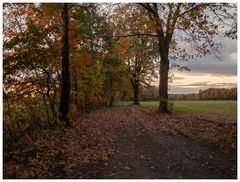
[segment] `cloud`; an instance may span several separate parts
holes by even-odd
[[[234,52],[229,55],[230,60],[234,62],[237,61],[237,52]]]
[[[222,44],[223,52],[231,53],[236,52],[237,52],[237,40],[234,40],[229,38],[225,38],[221,41],[220,41]]]
[[[191,84],[183,86],[179,86],[171,85],[170,88],[169,93],[180,93],[182,94],[195,93],[199,92],[200,88],[202,90],[210,88],[228,88],[237,87],[237,84],[235,83],[225,83],[217,84],[219,83],[213,84],[208,84],[204,85],[200,83],[199,86],[196,82],[196,84]]]
[[[182,79],[173,79],[173,81],[169,84],[170,92],[171,93],[190,93],[197,92],[201,89],[214,88],[223,88],[236,87],[237,85],[237,76],[235,75],[221,75],[205,73],[185,72],[180,72],[176,71],[175,73],[174,71],[174,77],[176,78],[180,77]]]
[[[197,87],[195,88],[204,87],[211,87],[218,88],[222,87],[220,88],[225,87],[236,87],[237,85],[237,83],[210,83],[210,84],[206,82],[197,82],[199,83],[190,84],[182,85],[178,85],[178,87],[183,87],[181,88],[186,87],[184,88],[190,87],[192,88]]]
[[[184,71],[181,72],[175,69],[170,70],[171,74],[174,74],[173,78],[169,86],[170,90],[169,93],[192,93],[197,92],[201,89],[214,88],[222,88],[237,87],[237,40],[233,40],[228,38],[224,38],[219,42],[222,42],[222,50],[220,59],[213,55],[208,55],[199,59],[186,62],[177,62],[182,66],[188,66],[191,70],[190,72]],[[158,85],[158,80],[154,81],[154,85]]]
[[[176,80],[184,80],[186,78],[184,77],[175,77],[174,75],[173,79]]]
[[[201,86],[205,86],[209,83],[205,82],[199,82],[195,83],[189,84],[178,85],[181,86],[186,87],[184,86],[191,87],[196,87],[197,85],[197,87]]]
[[[188,66],[191,70],[191,72],[197,73],[204,73],[220,75],[237,75],[237,42],[238,41],[227,38],[222,39],[222,44],[223,46],[222,51],[220,55],[220,59],[213,55],[208,55],[204,57],[200,58],[196,60],[191,60],[187,62],[177,62],[182,66]]]
[[[185,87],[171,86],[169,90],[169,93],[172,94],[183,94],[192,93],[196,93],[200,90],[197,88],[193,88]]]

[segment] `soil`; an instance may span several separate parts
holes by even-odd
[[[151,135],[143,126],[133,126],[123,133],[118,141],[116,148],[117,152],[109,161],[105,163],[106,165],[101,175],[96,178],[113,178],[120,179],[124,178],[139,179],[199,179],[236,178],[236,163],[235,159],[228,158],[225,154],[213,147],[206,146],[181,135],[177,135],[161,134],[157,136]]]
[[[218,145],[195,138],[178,131],[172,132],[161,131],[157,132],[153,132],[145,123],[152,123],[146,119],[149,111],[136,107],[122,106],[112,109],[109,115],[99,113],[96,118],[102,117],[106,123],[109,119],[117,121],[120,118],[129,124],[119,130],[116,140],[110,146],[114,151],[107,160],[94,160],[85,165],[77,166],[73,168],[71,173],[65,172],[64,167],[67,156],[61,155],[56,157],[56,162],[62,165],[53,165],[53,167],[48,169],[52,176],[45,176],[44,178],[61,179],[121,179],[237,179],[237,154],[236,150],[226,150]],[[70,138],[67,134],[65,137],[70,142],[63,142],[73,148],[77,144],[72,141],[78,138]],[[69,129],[68,134],[71,135],[78,132],[77,126]],[[3,178],[19,178],[19,177],[5,173]],[[39,173],[34,178],[43,178]],[[6,166],[11,163],[5,158]],[[65,155],[70,155],[67,151]],[[82,120],[84,124],[87,121]],[[75,122],[76,126],[79,122]],[[84,127],[79,126],[80,129]],[[76,135],[78,137],[82,135]],[[91,114],[90,112],[89,119]]]
[[[154,134],[142,125],[140,121],[144,119],[145,112],[134,107],[131,107],[131,119],[138,121],[133,124],[128,128],[122,131],[119,135],[115,147],[115,154],[107,161],[100,161],[94,164],[87,165],[80,169],[79,168],[75,169],[76,175],[69,178],[77,178],[85,173],[85,177],[83,178],[112,179],[237,179],[237,173],[236,169],[237,163],[237,156],[236,151],[228,152],[217,146],[190,138],[179,133],[175,134],[163,133]]]

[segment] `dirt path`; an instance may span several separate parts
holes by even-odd
[[[138,179],[155,178],[168,179],[166,178],[175,179],[188,178],[195,179],[204,178],[202,179],[217,178],[236,178],[236,158],[229,158],[221,151],[213,147],[205,145],[201,142],[195,141],[180,134],[174,135],[164,133],[156,135],[151,134],[141,123],[140,121],[144,119],[144,115],[145,113],[133,107],[131,109],[131,118],[138,121],[120,134],[117,142],[115,155],[106,162],[102,170],[96,178],[113,178],[118,179],[125,178]]]
[[[201,141],[197,138],[193,139],[192,135],[186,135],[186,132],[193,132],[208,129],[206,133],[202,132],[202,134],[215,134],[210,137],[223,136],[224,141],[227,139],[224,134],[228,134],[235,142],[236,138],[234,133],[236,128],[236,123],[229,124],[229,120],[225,121],[218,119],[224,123],[212,123],[219,118],[186,117],[181,115],[174,115],[168,116],[150,113],[146,110],[139,107],[119,106],[111,109],[107,108],[100,109],[87,114],[81,118],[76,119],[73,123],[73,127],[66,129],[56,137],[47,130],[36,134],[40,135],[35,141],[38,150],[32,155],[26,154],[19,156],[14,155],[8,158],[4,157],[4,178],[22,178],[81,179],[91,178],[106,179],[178,179],[182,178],[187,179],[208,179],[213,178],[217,179],[228,178],[232,179],[237,177],[237,169],[236,171],[237,159],[236,150],[229,152],[218,146]],[[188,130],[184,133],[179,130],[191,126],[192,130]],[[191,120],[195,122],[183,122]],[[168,127],[171,121],[171,127]]]

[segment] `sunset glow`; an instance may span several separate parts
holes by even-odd
[[[174,75],[172,80],[173,81],[169,83],[170,87],[169,93],[193,93],[197,92],[201,89],[214,88],[228,88],[237,87],[237,41],[225,38],[221,40],[222,46],[222,51],[219,58],[213,56],[207,56],[197,60],[183,63],[180,65],[187,66],[192,70],[188,71],[183,71],[181,72],[177,70],[171,70],[171,74]],[[156,81],[156,85],[158,85],[158,81]]]

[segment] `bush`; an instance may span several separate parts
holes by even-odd
[[[10,107],[7,107],[5,102],[4,104],[3,115],[3,122],[4,150],[14,150],[14,148],[19,147],[23,145],[29,145],[30,141],[31,133],[36,130],[40,130],[41,129],[49,126],[49,124],[53,125],[55,121],[55,119],[53,116],[49,116],[49,120],[48,122],[48,117],[46,112],[46,108],[42,102],[34,102],[30,100],[25,100],[20,102],[15,100],[15,101],[10,104],[9,103]]]

